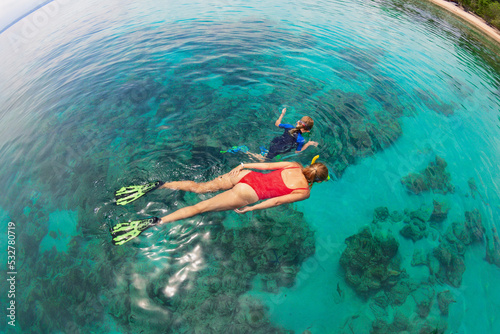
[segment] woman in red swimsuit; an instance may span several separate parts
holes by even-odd
[[[222,211],[235,209],[236,212],[241,213],[274,207],[279,205],[303,200],[308,198],[310,194],[310,188],[314,182],[326,181],[328,177],[328,169],[323,163],[315,163],[305,168],[295,162],[278,162],[276,163],[257,163],[241,164],[228,173],[206,183],[196,183],[192,181],[178,181],[165,183],[159,188],[175,189],[200,193],[213,192],[222,190],[226,191],[198,204],[180,209],[162,218],[160,224],[167,223],[186,218],[208,211]],[[265,174],[252,171],[247,169],[266,170],[273,170],[273,172]],[[254,206],[247,206],[264,199],[266,200]]]
[[[172,222],[194,216],[201,213],[212,211],[222,211],[234,209],[238,214],[256,210],[264,209],[307,199],[310,194],[310,190],[314,182],[321,182],[328,179],[328,169],[323,163],[314,163],[304,168],[297,162],[277,162],[275,163],[255,163],[241,164],[228,173],[221,176],[214,180],[203,183],[198,183],[191,181],[177,181],[164,183],[159,188],[173,189],[201,193],[213,192],[224,190],[226,191],[192,206],[182,208],[161,218],[153,217],[147,219],[126,223],[119,224],[111,230],[114,245],[120,245],[138,235],[148,227]],[[249,169],[262,170],[273,170],[268,173],[262,173],[249,170]],[[255,205],[248,206],[260,200],[265,200]]]

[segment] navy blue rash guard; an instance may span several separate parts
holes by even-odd
[[[288,124],[280,124],[279,127],[285,129],[284,133],[280,136],[273,139],[270,146],[268,154],[265,156],[270,159],[271,159],[280,154],[288,152],[295,148],[296,151],[301,151],[305,141],[300,131],[293,135],[289,134],[289,130],[296,128],[292,125]]]

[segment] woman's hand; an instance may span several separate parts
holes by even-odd
[[[318,146],[318,142],[312,141],[307,142],[312,146],[318,147],[316,146]]]
[[[286,108],[287,107],[283,108],[281,113],[283,116],[286,112]]]
[[[238,175],[240,171],[244,169],[244,165],[242,164],[240,164],[229,172],[229,176],[232,177]]]
[[[252,211],[251,207],[245,206],[245,207],[234,209],[234,211],[240,214],[241,214]]]

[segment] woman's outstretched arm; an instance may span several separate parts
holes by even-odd
[[[247,169],[268,170],[272,170],[290,167],[301,167],[300,163],[294,162],[275,162],[273,163],[242,163],[229,172],[229,175],[232,176],[236,175],[242,170],[246,168]]]
[[[259,163],[243,163],[243,167],[249,169],[266,170],[270,170],[284,168],[294,166],[298,166],[300,165],[296,162],[289,162],[283,161],[285,162],[279,162]]]

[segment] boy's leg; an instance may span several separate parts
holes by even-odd
[[[255,153],[251,152],[246,152],[248,155],[260,161],[260,162],[264,162],[266,159],[265,157],[260,154]]]

